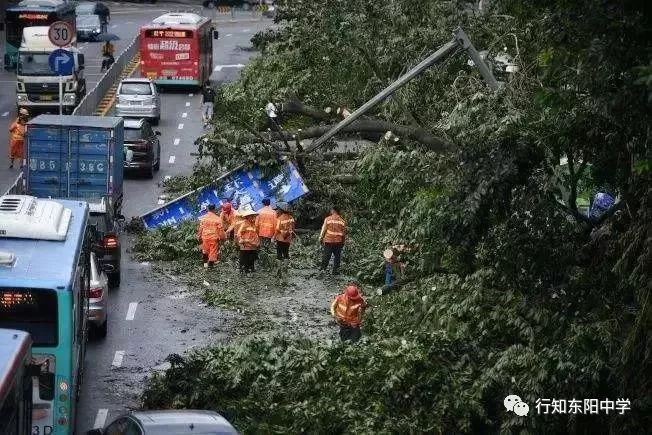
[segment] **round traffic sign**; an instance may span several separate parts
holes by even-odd
[[[62,21],[58,21],[53,23],[49,26],[48,35],[50,42],[55,45],[59,47],[63,47],[71,44],[73,40],[75,35],[75,31],[73,27],[70,23]]]

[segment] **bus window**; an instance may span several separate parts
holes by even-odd
[[[43,289],[15,288],[0,287],[0,328],[24,330],[32,336],[34,346],[58,346],[57,296],[55,291]]]

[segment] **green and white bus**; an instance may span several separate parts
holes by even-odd
[[[16,329],[28,332],[32,339],[32,363],[35,367],[32,386],[33,398],[32,435],[58,435],[74,433],[76,404],[82,379],[87,336],[88,288],[89,290],[91,237],[88,225],[89,207],[87,203],[78,201],[42,199],[24,195],[0,195],[0,328]]]

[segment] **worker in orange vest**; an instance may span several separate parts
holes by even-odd
[[[277,205],[278,213],[276,221],[276,225],[275,236],[277,252],[277,259],[281,260],[284,259],[289,259],[289,248],[295,234],[294,232],[295,226],[295,221],[291,214],[291,210],[289,204],[280,201]]]
[[[24,108],[20,108],[17,120],[13,122],[9,128],[10,138],[10,143],[9,154],[10,164],[9,168],[12,169],[14,166],[14,160],[18,160],[20,165],[24,155],[24,139],[26,132],[26,126],[29,116],[29,112]]]
[[[235,219],[235,215],[234,211],[230,202],[224,202],[221,207],[220,217],[223,223],[223,227],[227,229],[231,229],[231,227]],[[233,231],[226,230],[230,239],[233,239]]]
[[[258,216],[256,219],[255,225],[263,246],[270,247],[271,241],[275,234],[276,224],[276,212],[270,207],[270,198],[264,198],[262,202],[263,206],[258,212]]]
[[[198,239],[202,245],[202,251],[205,268],[212,267],[219,259],[219,252],[220,242],[226,239],[226,236],[221,218],[216,213],[216,206],[210,203],[206,214],[199,219],[198,230],[197,235]]]
[[[346,238],[346,223],[340,215],[340,208],[334,205],[331,209],[331,214],[325,218],[320,235],[319,240],[323,245],[323,254],[321,266],[321,270],[325,271],[330,261],[331,255],[333,258],[333,275],[339,274],[341,254]]]
[[[239,210],[239,214],[244,218],[244,222],[241,224],[237,234],[237,239],[240,251],[239,254],[239,261],[240,271],[246,273],[255,271],[255,262],[258,256],[258,250],[260,246],[260,241],[256,225],[256,217],[257,213],[248,207],[247,209]]]
[[[240,209],[235,209],[234,214],[233,221],[231,225],[227,230],[227,233],[233,234],[232,235],[237,244],[238,238],[238,233],[240,229],[240,228],[245,221],[244,217],[240,215]]]
[[[360,292],[358,287],[353,284],[349,284],[343,293],[336,296],[331,305],[331,313],[340,327],[339,335],[342,341],[348,341],[356,342],[361,336],[360,326],[362,322],[362,317],[367,305]]]

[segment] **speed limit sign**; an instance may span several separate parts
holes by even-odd
[[[51,43],[59,47],[63,47],[71,44],[73,40],[75,35],[75,31],[73,27],[70,23],[62,21],[57,21],[49,26],[48,36]]]

